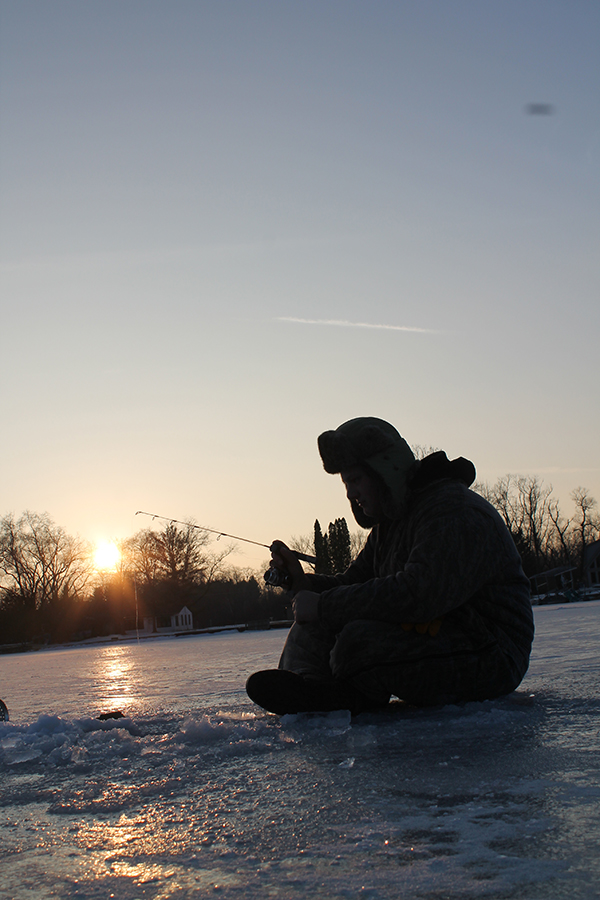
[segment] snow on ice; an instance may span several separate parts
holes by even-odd
[[[249,672],[276,664],[285,632],[236,633],[66,648],[0,658],[0,694],[11,710],[11,722],[0,724],[0,822],[2,826],[0,898],[188,898],[217,895],[226,898],[401,898],[407,900],[454,900],[458,898],[528,898],[590,900],[600,895],[599,635],[600,602],[535,609],[537,632],[530,672],[517,694],[497,701],[423,710],[396,708],[351,719],[345,710],[327,715],[271,717],[245,698],[244,681]],[[125,717],[98,721],[98,713],[120,708]]]

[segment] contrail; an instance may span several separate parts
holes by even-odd
[[[293,317],[276,317],[276,320],[286,322],[302,324],[360,328],[402,331],[402,332],[435,333],[440,333],[435,330],[417,327],[385,324],[378,324],[362,322],[353,322],[345,320],[330,320],[308,319]]]

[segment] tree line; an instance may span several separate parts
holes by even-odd
[[[261,573],[226,565],[233,546],[214,552],[209,533],[192,523],[169,523],[160,530],[143,529],[119,544],[120,558],[114,571],[97,572],[90,544],[69,535],[46,514],[27,512],[17,519],[11,513],[0,519],[0,644],[61,642],[142,629],[148,619],[156,628],[167,624],[185,606],[192,612],[194,628],[251,623],[258,624],[292,617],[288,595],[266,586]],[[585,548],[600,537],[600,520],[595,499],[581,486],[572,492],[574,514],[564,516],[550,486],[536,477],[506,475],[491,486],[477,483],[473,488],[489,500],[503,516],[521,555],[525,572],[530,577],[563,566],[575,572],[575,582],[582,580]],[[316,556],[315,571],[328,574],[345,570],[364,544],[364,534],[350,533],[345,519],[340,517],[323,530],[317,519],[311,535],[293,539],[290,546]]]
[[[586,488],[579,487],[570,493],[574,506],[574,513],[568,517],[563,514],[558,500],[553,496],[552,487],[535,476],[520,476],[506,475],[491,486],[479,483],[473,488],[491,502],[500,513],[511,533],[521,557],[525,574],[530,578],[560,567],[572,569],[575,576],[573,580],[576,586],[583,584],[585,549],[600,537],[600,516],[597,510],[597,502]]]
[[[531,579],[540,574],[560,568],[570,569],[574,574],[573,581],[577,587],[583,585],[585,554],[585,548],[600,538],[600,519],[597,502],[584,487],[577,487],[571,494],[575,512],[569,517],[563,515],[559,502],[553,495],[553,489],[536,476],[520,476],[506,475],[490,486],[486,483],[476,483],[472,488],[487,499],[500,513],[506,524],[520,553],[525,574]],[[316,571],[328,574],[345,570],[360,549],[360,536],[349,534],[345,519],[338,519],[323,533],[318,519],[314,526],[313,551],[317,559]]]
[[[71,537],[46,514],[27,512],[17,519],[9,514],[0,519],[0,645],[16,643],[54,643],[143,629],[149,621],[155,629],[169,624],[185,605],[193,613],[193,625],[198,628],[235,624],[262,623],[291,617],[290,598],[265,586],[262,574],[227,566],[231,546],[216,552],[212,549],[210,534],[191,523],[168,523],[159,531],[145,528],[119,544],[120,557],[113,571],[97,571],[92,546],[78,538]]]

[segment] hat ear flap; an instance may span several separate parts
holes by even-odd
[[[355,455],[351,450],[347,438],[343,435],[334,430],[330,430],[321,434],[318,439],[318,446],[325,471],[331,474],[336,474],[349,469],[357,464],[357,460]]]

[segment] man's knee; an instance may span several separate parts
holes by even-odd
[[[294,624],[289,633],[280,658],[279,667],[306,676],[326,681],[332,677],[329,667],[329,656],[334,640],[319,623],[312,623],[307,625]]]

